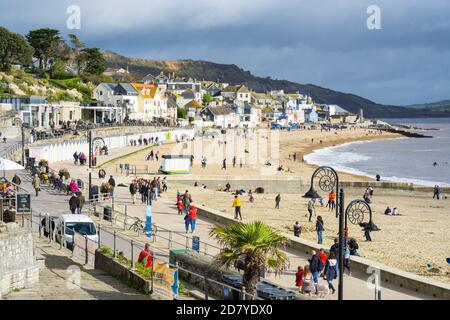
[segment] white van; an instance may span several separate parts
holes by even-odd
[[[64,244],[69,248],[73,248],[73,237],[75,232],[83,236],[87,236],[88,240],[98,243],[98,238],[97,229],[95,224],[92,219],[85,215],[79,214],[63,214],[59,216],[56,222],[56,241],[60,242],[62,238]]]

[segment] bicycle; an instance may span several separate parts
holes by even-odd
[[[139,234],[140,233],[146,234],[146,223],[140,219],[138,218],[136,218],[134,223],[131,225],[130,226],[128,230],[131,230]],[[152,232],[151,230],[152,235],[156,234],[157,232],[157,227],[156,225],[152,223],[151,225],[152,227]]]

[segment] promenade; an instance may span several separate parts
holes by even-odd
[[[179,243],[183,243],[184,235],[184,222],[183,217],[178,215],[174,205],[177,190],[171,189],[169,177],[169,190],[159,199],[153,203],[152,212],[152,221],[160,227],[169,230],[180,239]],[[58,212],[69,213],[68,201],[69,197],[52,190],[44,188],[37,199],[30,185],[31,178],[28,173],[23,178],[23,187],[28,188],[32,197],[32,204],[33,210],[43,212]],[[117,185],[123,183],[127,187],[116,187],[116,192],[115,208],[121,211],[127,211],[128,217],[137,217],[145,221],[145,206],[138,201],[133,205],[128,190],[128,186],[132,178],[118,175],[107,171],[106,182],[110,174],[114,176]],[[368,275],[355,272],[350,276],[344,274],[344,298],[350,300],[374,300],[374,288],[369,288],[366,282]],[[294,285],[297,266],[303,266],[308,264],[307,260],[309,257],[304,254],[289,249],[286,251],[290,262],[290,267],[278,277],[272,274],[267,275],[267,279],[289,288],[296,289]],[[381,288],[383,300],[393,300],[428,299],[432,298],[403,288],[391,286],[383,283]],[[208,246],[208,254],[213,255],[218,252],[218,243],[209,237],[209,231],[214,226],[212,222],[200,218],[197,223],[196,235]],[[87,166],[75,166],[71,160],[55,164],[51,167],[56,171],[63,167],[68,168],[73,178],[80,178],[87,182]],[[108,222],[98,220],[107,229],[114,230],[124,238],[132,238],[141,243],[148,241],[143,235],[139,236],[117,225],[112,225]],[[138,150],[144,147],[127,147],[109,151],[110,155],[99,157],[99,164],[124,155],[130,152]],[[168,242],[161,238],[157,237],[157,241],[151,244],[157,254],[167,258],[168,254]],[[93,171],[93,184],[100,185],[101,181],[98,179],[97,170]],[[122,250],[127,256],[128,248],[122,243]],[[337,294],[329,295],[325,299],[337,299]],[[335,287],[337,287],[337,281],[335,281]],[[326,283],[322,279],[321,283]]]

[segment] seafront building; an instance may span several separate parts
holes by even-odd
[[[201,127],[212,126],[223,128],[244,127],[248,128],[267,127],[285,127],[310,123],[355,123],[363,119],[361,115],[356,115],[337,105],[318,104],[314,102],[311,96],[299,92],[287,93],[282,90],[270,90],[266,92],[255,92],[244,85],[231,85],[218,81],[199,81],[195,79],[177,77],[173,74],[161,73],[157,75],[148,74],[138,82],[100,83],[92,90],[92,101],[88,106],[78,102],[62,101],[49,103],[45,97],[37,96],[22,96],[2,98],[0,104],[2,110],[10,110],[21,122],[36,128],[43,129],[59,127],[65,123],[82,121],[86,123],[121,123],[127,121],[155,122],[172,125]]]

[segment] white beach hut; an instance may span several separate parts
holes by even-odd
[[[187,155],[162,155],[163,163],[161,167],[160,172],[166,174],[191,174],[191,156]]]

